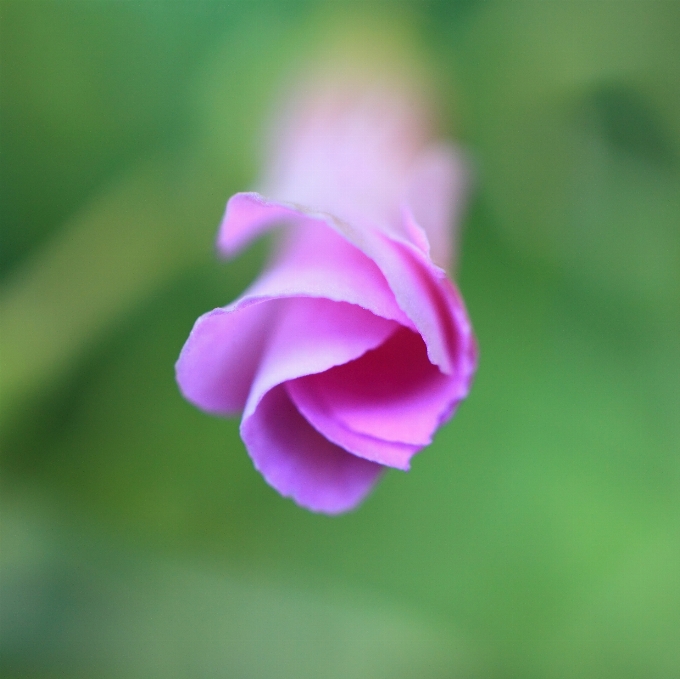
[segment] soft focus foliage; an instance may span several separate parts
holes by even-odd
[[[673,2],[425,2],[376,4],[359,16],[356,4],[300,2],[62,2],[3,0],[0,6],[0,262],[2,494],[1,673],[8,677],[270,677],[421,677],[675,678],[680,672],[680,449],[680,41],[680,5]],[[253,183],[262,151],[259,134],[286,78],[311,55],[338,47],[348,33],[355,45],[384,40],[430,73],[443,105],[442,132],[462,140],[475,167],[476,196],[465,224],[458,278],[481,345],[480,371],[471,397],[409,473],[391,472],[359,512],[333,519],[310,515],[270,492],[247,459],[234,422],[206,417],[181,400],[173,381],[173,363],[196,316],[239,295],[261,267],[267,244],[257,245],[226,266],[215,263],[211,242],[227,196]]]

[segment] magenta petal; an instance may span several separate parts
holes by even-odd
[[[305,383],[307,377],[285,383],[286,388],[294,404],[309,423],[326,438],[350,453],[379,464],[405,470],[410,468],[410,459],[422,446],[384,440],[352,430],[337,417],[333,409],[323,397],[319,395]]]
[[[244,408],[252,382],[260,361],[265,340],[273,319],[271,304],[254,304],[246,308],[231,310],[219,308],[203,315],[197,320],[176,364],[176,378],[181,391],[185,398],[202,409],[215,414],[236,414]]]
[[[242,421],[241,434],[255,466],[262,474],[267,482],[285,497],[290,497],[298,504],[313,511],[334,514],[350,510],[360,503],[370,491],[378,479],[382,470],[381,466],[348,453],[324,438],[301,416],[289,398],[284,387],[276,387],[260,401],[256,411]]]
[[[279,319],[269,338],[266,350],[263,354],[244,410],[244,420],[253,413],[262,397],[275,386],[296,378],[321,372],[355,359],[384,342],[399,326],[395,322],[381,318],[355,305],[314,298],[295,298],[281,301],[282,307]]]
[[[288,385],[292,398],[309,421],[330,439],[354,453],[389,466],[408,469],[408,461],[415,452],[431,442],[434,432],[451,413],[461,397],[461,386],[455,378],[443,374],[428,361],[423,341],[418,335],[407,329],[401,329],[382,345],[355,360],[322,373],[302,378]]]

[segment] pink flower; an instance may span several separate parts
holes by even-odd
[[[177,379],[183,395],[202,410],[223,416],[242,412],[241,436],[256,467],[270,485],[305,508],[331,514],[351,510],[368,494],[386,466],[407,470],[412,456],[431,442],[434,434],[467,395],[476,366],[476,344],[461,296],[443,269],[452,257],[451,225],[460,207],[464,174],[457,154],[446,144],[430,144],[427,113],[402,83],[378,83],[349,74],[314,82],[297,95],[277,134],[263,193],[238,193],[229,200],[216,245],[221,253],[229,257],[256,236],[276,226],[283,231],[280,246],[268,268],[237,301],[199,317],[177,361]]]

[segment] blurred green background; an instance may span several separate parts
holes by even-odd
[[[430,677],[671,679],[680,675],[680,2],[491,2],[470,0],[399,3],[172,1],[0,1],[0,391],[1,492],[0,673],[9,678],[97,677],[374,678]],[[217,263],[212,242],[228,196],[254,184],[261,161],[260,134],[285,79],[323,46],[328,30],[363,31],[366,26],[427,63],[440,90],[444,131],[464,145],[474,169],[475,189],[466,218],[459,278],[478,335],[482,361],[471,397],[406,474],[391,471],[359,511],[337,518],[312,515],[279,497],[255,472],[238,437],[238,423],[206,416],[180,399],[172,366],[197,315],[231,301],[253,279],[267,254],[261,242],[230,264]]]

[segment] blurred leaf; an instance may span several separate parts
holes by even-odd
[[[3,676],[52,676],[55,670],[70,676],[139,677],[196,677],[328,679],[374,679],[472,677],[471,659],[460,642],[446,629],[375,600],[349,592],[315,594],[278,583],[257,583],[188,562],[145,560],[133,554],[112,553],[69,532],[53,520],[46,524],[4,507],[3,619],[0,631]]]
[[[481,174],[496,220],[509,244],[561,269],[606,300],[615,297],[631,302],[676,308],[680,297],[680,175],[676,160],[680,142],[680,50],[677,39],[680,17],[677,4],[654,1],[642,3],[558,3],[524,2],[487,4],[455,50],[467,99],[470,136],[479,149]]]
[[[122,177],[106,183],[61,226],[60,230],[6,277],[0,292],[0,312],[4,326],[0,341],[3,386],[0,405],[0,426],[5,426],[27,398],[45,388],[76,364],[80,356],[120,318],[178,273],[213,253],[212,239],[229,194],[244,186],[254,173],[256,137],[263,126],[264,110],[285,61],[280,54],[291,56],[293,33],[284,32],[282,20],[251,12],[238,17],[238,39],[225,40],[201,68],[190,107],[195,128],[191,140],[183,140],[181,151],[158,153],[133,164]],[[110,94],[120,89],[118,81],[100,85]],[[228,102],[206,113],[204,102]],[[67,15],[77,10],[67,3]],[[20,225],[9,224],[9,233]]]
[[[604,83],[594,88],[584,99],[584,124],[594,126],[596,132],[611,146],[649,163],[664,168],[673,168],[678,160],[673,137],[655,111],[649,108],[642,95],[635,88],[615,83]]]
[[[4,161],[0,165],[0,220],[3,224],[0,269],[3,276],[47,235],[55,230],[102,186],[139,159],[186,143],[192,103],[186,92],[207,50],[230,25],[236,27],[243,8],[239,3],[197,2],[191,12],[183,3],[129,2],[57,2],[38,0],[3,0],[0,6],[0,57],[3,63],[0,84],[0,144]]]

